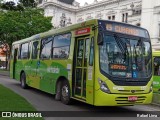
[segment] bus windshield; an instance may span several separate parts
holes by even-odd
[[[151,46],[150,42],[144,39],[140,38],[127,38],[119,36],[118,34],[114,35],[109,35],[105,34],[104,36],[103,45],[101,45],[99,46],[100,54],[100,68],[103,73],[105,73],[109,75],[114,77],[133,78],[145,78],[150,77],[152,71],[151,56]]]

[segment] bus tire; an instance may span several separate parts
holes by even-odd
[[[67,105],[71,103],[70,93],[70,89],[69,84],[67,80],[65,80],[62,82],[61,89],[61,102]]]
[[[24,72],[22,72],[20,78],[21,86],[24,90],[25,89],[28,87],[26,83],[26,76]]]
[[[56,86],[56,91],[55,100],[60,101],[61,99],[61,90],[62,82],[60,81],[59,80]]]

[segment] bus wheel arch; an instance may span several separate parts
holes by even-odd
[[[20,74],[20,80],[21,86],[24,90],[25,89],[29,86],[26,84],[26,75],[24,71],[22,70]]]

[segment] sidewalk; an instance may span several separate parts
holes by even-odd
[[[9,76],[9,71],[4,70],[0,70],[0,75],[7,76]]]
[[[160,106],[160,94],[154,93],[153,94],[153,99],[151,105]],[[4,70],[0,70],[0,75],[5,76],[9,76],[9,71]]]
[[[158,106],[160,106],[160,94],[158,93],[153,93],[153,97],[152,104]]]

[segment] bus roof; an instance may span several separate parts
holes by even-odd
[[[65,32],[68,32],[75,29],[79,28],[79,29],[92,25],[98,26],[98,22],[100,21],[112,23],[117,23],[128,26],[137,27],[135,28],[147,31],[146,29],[136,26],[133,25],[120,22],[111,21],[105,20],[93,19],[91,20],[85,21],[81,23],[76,23],[78,24],[71,25],[67,27],[57,29],[53,29],[46,32],[40,33],[32,36],[28,38],[23,39],[18,41],[13,42],[12,46],[13,45],[22,43],[26,43],[25,42],[34,40],[46,37],[47,36],[52,36],[53,34],[57,34]]]
[[[160,56],[160,51],[153,51],[153,56]]]

